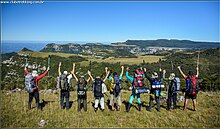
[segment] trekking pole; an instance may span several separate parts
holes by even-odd
[[[50,67],[50,60],[51,56],[49,54],[48,56],[48,67]],[[49,86],[49,80],[48,82],[49,74],[49,70],[48,72],[47,81],[48,83],[47,90]]]
[[[159,66],[161,70],[161,58],[159,58]]]
[[[173,72],[173,62],[171,60],[171,69]]]
[[[50,63],[51,55],[48,55],[48,67],[50,67]],[[49,70],[48,72],[48,77],[49,75]]]
[[[91,71],[91,60],[89,66],[89,71]]]
[[[200,49],[199,49],[197,61],[197,69],[199,66],[199,59],[200,53]]]

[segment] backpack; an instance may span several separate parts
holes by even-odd
[[[141,70],[136,70],[134,76],[134,80],[133,85],[136,87],[140,87],[144,86],[144,78],[143,78],[144,76],[144,72]]]
[[[198,90],[197,91],[198,83],[197,78],[196,80],[196,84],[193,84],[192,78],[188,76],[186,79],[186,92],[187,92],[192,95],[193,95],[197,94]]]
[[[153,79],[152,84],[152,89],[164,88],[164,85],[159,81],[155,79]]]
[[[113,89],[115,96],[118,96],[122,88],[121,83],[121,78],[120,80],[119,76],[114,76],[113,80],[114,84]]]
[[[152,89],[154,89],[154,92],[157,98],[158,97],[161,95],[161,88],[165,87],[164,86],[161,82],[155,79],[153,79],[152,85]]]
[[[69,90],[69,85],[67,76],[69,75],[64,75],[63,73],[60,77],[60,86],[61,90]]]
[[[178,91],[176,92],[180,91],[180,86],[181,88],[180,84],[180,80],[177,76],[175,79],[176,80],[177,88],[176,90]]]
[[[36,87],[35,81],[36,79],[37,78],[33,77],[31,73],[28,73],[25,77],[25,89],[28,93],[32,93],[33,91],[33,89],[31,88]]]
[[[177,93],[177,81],[178,80],[175,79],[171,80],[170,87],[171,94],[172,93]]]
[[[103,96],[102,89],[102,85],[103,81],[99,78],[96,78],[94,84],[94,96],[97,97],[102,97]]]
[[[85,90],[86,86],[86,80],[85,79],[80,77],[78,81],[77,88],[77,94],[83,96],[81,95],[85,95],[86,89]]]

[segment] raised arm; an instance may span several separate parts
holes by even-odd
[[[169,79],[165,77],[166,72],[165,68],[163,71],[163,80],[167,81]]]
[[[121,66],[121,72],[120,76],[123,76],[124,70],[124,66]]]
[[[197,72],[196,77],[197,79],[199,75],[199,68],[197,66],[196,68]]]
[[[178,66],[178,69],[183,77],[186,78],[186,76],[182,71],[180,66]]]
[[[104,82],[105,82],[109,75],[110,71],[108,71],[103,81]]]
[[[90,71],[88,71],[88,73],[89,77],[93,80],[91,81],[94,81],[94,78],[92,76]]]
[[[26,64],[24,68],[26,74],[28,74],[29,73],[27,69],[28,64]]]
[[[160,82],[163,77],[162,69],[160,67],[159,72],[159,81],[160,79]]]
[[[73,63],[73,67],[71,73],[77,82],[78,82],[78,79],[75,74],[75,63]]]
[[[151,81],[151,77],[147,75],[146,71],[147,73],[147,69],[145,67],[144,69],[144,73],[146,77],[149,81]]]
[[[86,80],[88,84],[89,80],[90,82],[90,77]]]
[[[45,77],[49,70],[49,66],[46,71],[42,74],[36,77],[37,80],[42,79],[44,77]]]
[[[134,79],[130,76],[129,75],[128,70],[129,72],[129,67],[127,67],[126,70],[126,78],[132,83]]]
[[[61,62],[59,62],[58,71],[58,76],[61,76],[61,72],[60,68],[61,66]]]
[[[109,67],[105,67],[105,70],[107,76],[108,68]]]

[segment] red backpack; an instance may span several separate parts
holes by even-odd
[[[134,76],[134,80],[133,85],[136,87],[140,87],[144,86],[144,78],[143,78],[144,76],[144,72],[141,70],[136,70]]]

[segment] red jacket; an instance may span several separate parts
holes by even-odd
[[[38,81],[44,77],[44,75],[45,77],[48,72],[48,71],[47,69],[44,73],[38,76],[36,76],[36,80],[35,81],[37,88],[38,86]],[[28,70],[25,70],[26,74],[30,73],[28,71]]]

